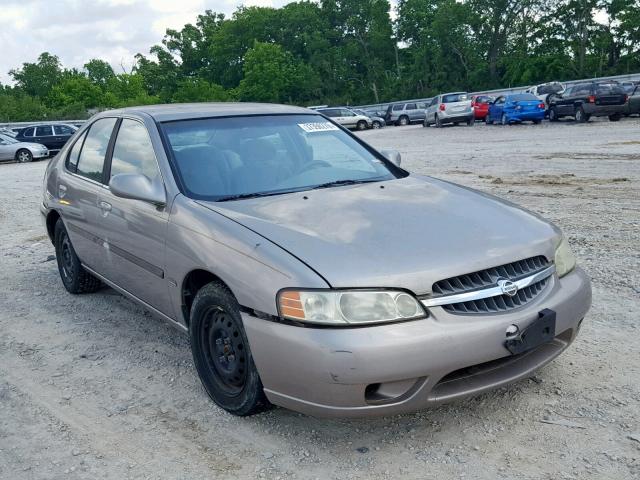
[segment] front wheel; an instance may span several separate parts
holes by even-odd
[[[357,122],[356,126],[357,130],[365,130],[367,127],[367,123],[363,120],[361,120]]]
[[[210,398],[219,406],[230,413],[240,416],[248,416],[268,408],[270,404],[264,393],[262,384],[253,360],[247,337],[243,326],[237,301],[225,286],[213,281],[201,288],[196,295],[191,309],[189,331],[194,362],[201,381]]]
[[[65,288],[69,293],[75,294],[96,292],[102,286],[101,282],[82,267],[80,260],[76,254],[62,219],[58,219],[54,231],[54,240],[56,257],[59,273]]]
[[[17,162],[21,163],[25,163],[32,162],[33,158],[32,152],[26,149],[21,149],[16,152],[16,156],[15,158]]]
[[[470,118],[467,122],[467,126],[474,126],[475,124],[475,118]]]
[[[608,116],[609,120],[613,122],[619,121],[621,118],[621,114],[613,114]]]

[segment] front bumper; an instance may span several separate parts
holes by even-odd
[[[430,309],[431,316],[424,320],[368,327],[335,329],[329,328],[305,328],[263,320],[243,313],[243,320],[255,362],[267,396],[272,403],[311,415],[325,417],[353,417],[394,414],[416,410],[498,387],[525,377],[560,354],[576,337],[580,323],[591,305],[591,290],[589,280],[581,269],[577,268],[561,279],[554,277],[541,295],[522,309],[494,315],[468,316],[449,314],[439,307]],[[507,327],[515,323],[521,330],[531,323],[544,307],[556,311],[556,339],[518,356],[511,356],[503,345]]]
[[[32,151],[32,155],[34,159],[47,158],[50,154],[48,150],[41,150],[39,151]]]

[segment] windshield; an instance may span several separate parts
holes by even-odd
[[[11,137],[5,134],[0,134],[0,139],[1,139],[6,143],[12,144],[16,143],[20,143],[18,141]]]
[[[540,85],[537,90],[539,95],[550,94],[558,93],[562,91],[563,89],[562,85],[559,83],[553,83],[555,84]]]
[[[168,122],[161,124],[172,152],[177,173],[188,197],[218,201],[234,200],[238,197],[270,195],[331,186],[335,183],[339,184],[386,180],[396,178],[391,168],[400,176],[402,171],[388,166],[347,133],[320,115],[271,115],[204,119]]]
[[[468,100],[468,97],[466,93],[454,93],[456,94],[451,94],[443,95],[442,99],[442,103],[452,103],[464,101]]]

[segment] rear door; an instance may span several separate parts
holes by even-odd
[[[106,188],[99,191],[100,221],[99,229],[100,235],[104,240],[105,268],[105,277],[145,302],[169,316],[173,317],[173,312],[168,293],[165,275],[165,242],[168,214],[166,207],[161,207],[140,200],[126,199],[114,195]],[[162,180],[154,149],[146,126],[136,119],[124,118],[117,129],[111,152],[108,156],[105,176],[109,180],[119,174],[142,174],[152,181]]]
[[[60,211],[75,251],[84,264],[101,274],[105,271],[104,241],[100,234],[101,212],[99,206],[99,193],[106,188],[103,182],[104,163],[112,132],[117,118],[102,118],[93,122],[89,129],[76,139],[65,160],[65,168],[59,176],[55,194],[60,206]]]
[[[36,143],[44,144],[47,148],[55,150],[60,148],[55,147],[56,143],[54,139],[53,131],[51,125],[43,125],[35,127],[35,133],[34,137],[32,141]]]
[[[15,148],[13,143],[0,137],[0,160],[4,161],[13,159],[15,155]]]
[[[353,112],[347,109],[340,109],[340,117],[338,117],[338,121],[344,126],[348,128],[352,128],[356,126],[357,121],[356,116]]]

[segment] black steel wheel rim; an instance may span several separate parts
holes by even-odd
[[[61,266],[63,276],[66,282],[72,282],[74,272],[73,251],[68,235],[63,234],[61,241]]]
[[[203,313],[204,319],[202,333],[200,337],[201,347],[204,354],[205,365],[218,387],[228,395],[238,395],[244,388],[247,378],[247,353],[240,327],[230,313],[220,306],[215,306],[208,309]]]

